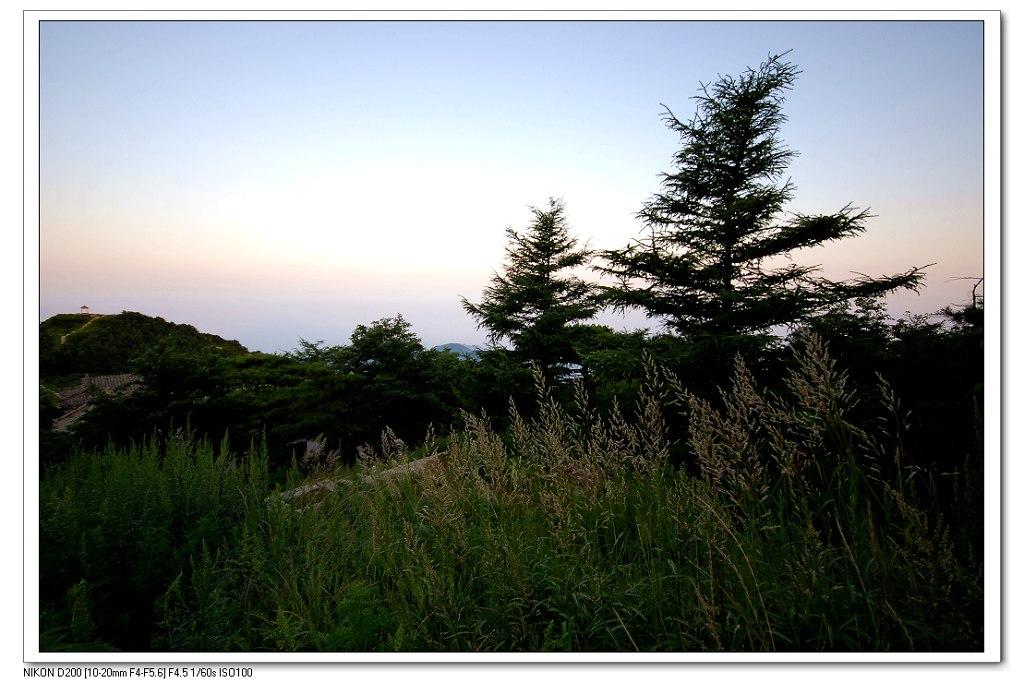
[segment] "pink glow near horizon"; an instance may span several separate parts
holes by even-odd
[[[787,102],[786,144],[801,153],[790,169],[797,191],[792,211],[836,211],[850,201],[875,213],[864,236],[794,257],[821,265],[828,277],[890,274],[934,262],[922,294],[894,297],[889,313],[926,313],[970,299],[971,278],[983,277],[981,35],[979,22],[826,22],[475,24],[248,24],[63,22],[44,24],[41,37],[39,295],[41,319],[87,305],[96,312],[131,310],[190,324],[261,350],[291,349],[300,337],[344,343],[354,325],[402,313],[428,343],[482,343],[484,336],[461,308],[460,297],[478,300],[493,271],[502,267],[506,225],[522,231],[531,217],[527,207],[562,197],[573,232],[596,249],[621,247],[642,233],[634,214],[657,186],[678,143],[659,121],[660,101],[688,117],[697,84],[757,63],[771,51],[789,49],[803,72]],[[686,46],[693,59],[672,65],[663,58],[666,40]],[[654,327],[638,315],[621,324]]]

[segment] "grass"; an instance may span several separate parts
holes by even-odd
[[[869,426],[851,423],[854,394],[824,349],[810,341],[780,395],[761,390],[741,363],[731,385],[714,405],[687,392],[682,382],[650,365],[635,415],[595,415],[581,388],[572,407],[556,402],[538,374],[539,411],[529,419],[511,405],[508,433],[496,433],[485,416],[466,416],[464,429],[418,449],[416,457],[437,454],[444,466],[402,476],[378,476],[412,454],[388,431],[354,469],[294,467],[284,487],[272,488],[265,452],[258,447],[244,460],[180,433],[165,444],[86,454],[48,472],[41,485],[41,616],[43,649],[118,649],[187,651],[975,651],[982,649],[982,569],[973,508],[947,520],[948,510],[920,508],[918,490],[925,482],[906,465],[899,438],[900,406],[889,399]],[[279,493],[325,479],[340,482],[302,504]],[[700,464],[697,476],[671,463],[671,452],[682,447]],[[980,499],[977,480],[966,470],[962,503]],[[673,438],[680,424],[689,425],[685,444]]]

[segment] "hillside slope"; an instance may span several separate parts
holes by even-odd
[[[160,318],[127,311],[114,315],[78,314],[59,314],[48,319],[40,324],[40,380],[44,385],[60,387],[75,383],[85,374],[103,375],[129,372],[133,361],[147,351],[168,344],[184,350],[211,349],[226,355],[247,354],[248,350],[237,341],[224,339],[216,335],[200,332],[192,325],[172,323]]]

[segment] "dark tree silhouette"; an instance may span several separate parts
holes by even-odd
[[[570,235],[566,222],[564,203],[552,198],[546,211],[532,206],[534,220],[523,235],[507,227],[509,243],[506,249],[507,260],[503,274],[494,274],[480,304],[473,304],[463,298],[463,307],[478,320],[478,327],[487,329],[490,342],[493,346],[506,339],[511,340],[521,360],[532,361],[557,377],[567,365],[580,362],[573,343],[575,324],[592,318],[598,310],[594,285],[564,272],[587,264],[593,253],[585,247],[578,247],[578,241]]]
[[[662,192],[653,196],[638,215],[648,230],[646,238],[623,249],[603,252],[603,272],[617,277],[619,285],[606,290],[607,301],[618,309],[638,308],[663,321],[669,329],[685,337],[723,340],[734,336],[763,334],[776,326],[800,321],[859,298],[875,298],[897,289],[917,289],[923,278],[922,267],[898,275],[875,278],[864,276],[838,283],[815,275],[819,267],[781,261],[792,252],[863,233],[869,214],[848,205],[836,213],[824,215],[783,214],[783,207],[793,198],[794,184],[780,181],[795,152],[784,147],[778,134],[786,118],[781,111],[785,96],[800,72],[780,54],[738,77],[724,76],[711,86],[703,85],[697,97],[698,111],[689,123],[681,121],[665,106],[665,122],[681,136],[682,148],[673,156],[675,171],[663,174]]]

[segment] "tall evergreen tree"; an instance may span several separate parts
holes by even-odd
[[[479,305],[462,298],[463,308],[477,319],[479,328],[486,328],[491,345],[497,345],[504,340],[510,340],[521,359],[534,362],[556,375],[569,363],[579,363],[579,358],[573,346],[574,324],[592,318],[598,310],[594,285],[565,272],[587,264],[593,253],[570,235],[565,216],[565,206],[560,200],[550,199],[547,210],[531,207],[535,219],[523,235],[509,227],[506,231],[509,242],[506,251],[507,260],[503,274],[495,273]]]
[[[917,289],[923,277],[921,267],[893,276],[834,282],[815,275],[818,267],[780,261],[794,251],[863,233],[870,214],[847,207],[828,215],[783,214],[783,208],[793,197],[794,185],[780,180],[795,154],[779,141],[779,131],[786,118],[782,112],[785,91],[790,90],[800,71],[779,54],[738,77],[725,76],[710,86],[703,84],[697,97],[698,111],[688,123],[680,120],[665,106],[665,124],[680,135],[683,147],[673,156],[675,171],[662,174],[662,192],[654,195],[638,215],[648,232],[645,240],[601,254],[607,264],[597,269],[619,278],[619,286],[606,290],[607,300],[617,309],[640,308],[683,337],[710,340],[767,333],[774,326],[796,322],[859,298],[874,298],[901,288]]]

